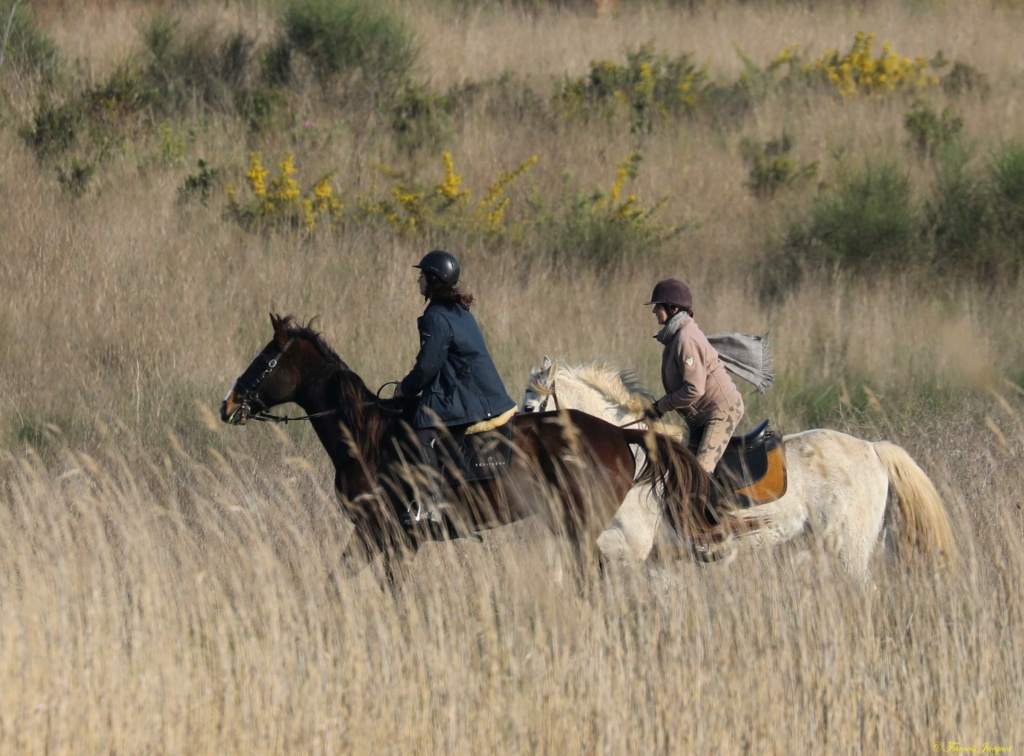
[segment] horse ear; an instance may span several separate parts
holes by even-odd
[[[270,313],[270,320],[274,331],[275,337],[282,344],[287,341],[287,329],[284,318],[274,314],[275,313]]]
[[[543,359],[542,366],[542,370],[546,370],[550,369],[553,363],[549,357],[546,354]]]

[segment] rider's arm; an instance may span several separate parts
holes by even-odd
[[[438,312],[429,309],[419,320],[420,342],[420,349],[414,366],[410,372],[400,383],[400,393],[404,396],[416,396],[430,384],[440,371],[446,360],[449,347],[453,337],[451,327],[447,320]]]
[[[676,366],[682,376],[682,385],[676,390],[667,394],[656,403],[659,410],[663,413],[673,410],[679,411],[685,415],[696,401],[704,395],[706,387],[707,371],[704,354],[695,340],[681,338],[678,343],[678,350],[674,357],[677,362]]]

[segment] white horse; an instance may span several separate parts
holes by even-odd
[[[898,551],[915,547],[935,558],[954,558],[955,552],[952,532],[944,505],[933,483],[904,449],[887,441],[869,442],[834,430],[818,429],[785,436],[788,479],[787,494],[772,503],[728,511],[712,536],[693,546],[701,558],[709,560],[735,555],[740,547],[765,546],[786,542],[805,532],[815,534],[849,574],[867,581],[872,550],[882,540]],[[532,369],[523,403],[524,411],[577,408],[619,425],[639,421],[651,395],[641,393],[631,373],[596,364],[565,368],[545,357],[542,367]],[[641,564],[647,560],[665,509],[649,486],[635,488],[622,504],[613,521],[597,541],[603,556],[614,563]]]

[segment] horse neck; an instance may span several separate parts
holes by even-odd
[[[337,413],[324,417],[323,430],[318,424],[317,431],[340,476],[352,473],[375,476],[385,435],[397,418],[379,407],[375,396],[355,372],[338,366],[328,384],[333,394],[330,398],[331,406]]]

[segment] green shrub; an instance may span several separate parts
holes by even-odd
[[[379,91],[397,87],[406,78],[418,55],[413,32],[401,19],[369,0],[293,0],[284,12],[283,23],[285,38],[292,49],[308,59],[321,85],[326,88],[341,75],[359,72],[372,90]],[[280,73],[286,57],[280,50],[275,55],[276,70]]]
[[[695,65],[685,53],[672,60],[664,55],[656,55],[651,45],[643,45],[637,50],[627,52],[625,65],[620,65],[608,60],[592,62],[587,77],[565,81],[557,97],[563,112],[588,114],[615,111],[622,103],[628,107],[632,133],[648,133],[655,123],[666,118],[695,110],[707,85],[706,70]]]
[[[958,61],[954,63],[949,73],[941,79],[941,86],[948,95],[960,95],[968,93],[974,93],[985,96],[989,93],[991,88],[986,75],[972,66]]]
[[[963,135],[964,123],[963,118],[952,113],[949,108],[945,108],[941,115],[935,113],[927,102],[918,99],[904,119],[904,126],[910,136],[911,144],[921,158],[932,158],[938,149],[946,146]]]
[[[824,262],[855,269],[877,264],[900,266],[911,260],[915,251],[920,224],[911,197],[909,180],[898,165],[892,162],[868,163],[861,171],[840,170],[838,185],[834,191],[828,191],[815,200],[806,237],[820,250]]]
[[[397,146],[408,154],[423,149],[437,152],[444,137],[450,130],[446,109],[448,104],[444,96],[433,94],[414,84],[407,82],[399,91],[389,110],[389,124],[396,138]]]
[[[573,193],[569,186],[569,177],[565,176],[561,198],[553,205],[536,196],[531,201],[534,217],[532,223],[556,263],[570,266],[582,264],[601,272],[611,272],[659,251],[666,241],[680,232],[681,228],[662,224],[656,217],[664,201],[645,208],[635,194],[622,195],[626,185],[637,178],[642,157],[639,153],[632,153],[616,166],[616,177],[611,189]]]
[[[794,221],[781,248],[768,255],[760,269],[761,295],[766,300],[778,298],[798,287],[807,274],[842,271],[868,275],[898,271],[922,258],[921,222],[911,196],[909,180],[895,163],[885,162],[878,164],[867,163],[862,170],[850,170],[840,162],[833,187],[824,189],[816,199],[807,216]]]
[[[95,162],[90,161],[84,162],[75,156],[66,168],[62,167],[57,167],[58,182],[64,191],[73,197],[78,198],[88,192],[89,184],[95,173]]]
[[[937,162],[936,178],[931,197],[924,205],[925,218],[939,270],[943,272],[962,272],[979,267],[972,262],[977,258],[991,229],[992,215],[987,186],[971,167],[971,152],[965,145],[948,145],[940,151]]]
[[[178,203],[183,204],[191,204],[197,201],[205,207],[208,203],[213,189],[219,181],[219,171],[215,168],[208,165],[205,160],[199,159],[197,164],[198,172],[187,176],[178,191]]]
[[[760,199],[770,199],[782,187],[791,186],[800,181],[806,181],[817,175],[818,165],[816,161],[801,167],[797,163],[790,155],[793,145],[793,139],[784,131],[781,138],[769,140],[762,144],[746,138],[740,144],[740,153],[749,168],[748,188]]]
[[[36,24],[31,9],[31,4],[22,0],[0,0],[0,69],[9,66],[21,75],[32,75],[51,85],[62,72],[63,62],[56,45]]]
[[[260,72],[258,56],[254,41],[240,30],[221,37],[210,28],[182,29],[181,22],[169,15],[159,14],[153,18],[143,30],[143,40],[148,59],[145,70],[146,85],[154,90],[154,101],[165,114],[179,112],[184,108],[200,105],[224,112],[233,112],[248,101],[247,96],[254,87]]]
[[[995,220],[995,230],[1002,240],[1016,255],[1018,264],[1024,263],[1024,143],[1010,142],[1001,146],[1000,150],[992,154],[989,166],[992,210]]]
[[[76,143],[82,123],[82,112],[77,102],[69,101],[56,106],[48,100],[43,98],[34,114],[31,125],[24,127],[19,133],[39,160],[61,155]]]

